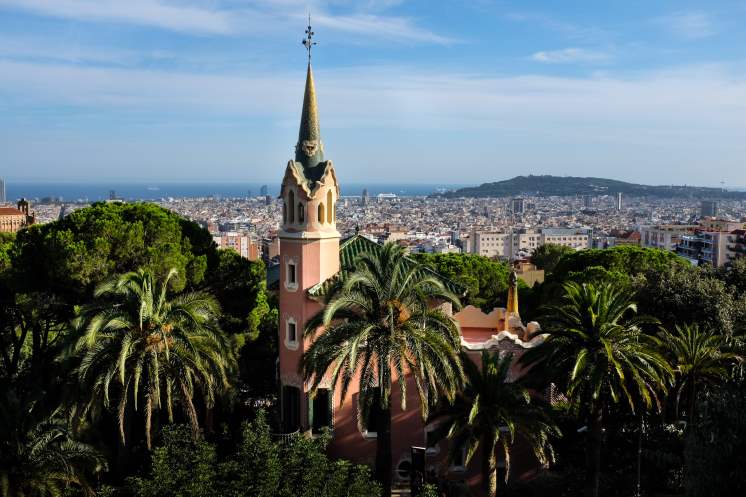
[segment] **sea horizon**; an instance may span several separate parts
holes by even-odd
[[[261,187],[266,186],[268,195],[275,196],[279,195],[279,182],[233,181],[37,181],[30,180],[22,181],[6,180],[6,199],[10,202],[23,198],[38,202],[42,200],[53,200],[65,202],[93,202],[109,199],[112,190],[116,198],[127,200],[157,200],[171,198],[199,198],[203,197],[224,198],[238,198],[261,195]],[[341,196],[361,196],[364,188],[371,197],[383,193],[391,193],[401,196],[423,196],[471,185],[470,184],[424,183],[347,183],[341,191]]]

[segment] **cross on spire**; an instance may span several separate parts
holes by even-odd
[[[302,43],[305,47],[308,53],[308,59],[310,64],[311,59],[311,55],[312,47],[318,43],[313,40],[313,35],[315,34],[312,29],[310,17],[310,11],[308,17],[308,25],[306,31],[305,29],[306,38],[302,40]]]

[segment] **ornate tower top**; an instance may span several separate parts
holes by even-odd
[[[309,23],[305,32],[306,36],[302,42],[308,52],[308,60],[307,73],[298,141],[296,146],[295,161],[301,163],[309,179],[317,179],[318,174],[314,174],[314,170],[324,161],[323,146],[320,135],[318,112],[313,74],[311,64],[311,55],[312,47],[318,43],[312,40],[314,33],[311,26],[309,14]]]

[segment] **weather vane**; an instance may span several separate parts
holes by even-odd
[[[310,18],[310,11],[308,17],[308,25],[305,31],[306,37],[302,42],[308,52],[309,64],[311,60],[311,55],[312,47],[318,43],[313,40],[313,35],[315,34],[312,29]]]

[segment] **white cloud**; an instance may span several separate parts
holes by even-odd
[[[711,16],[703,12],[687,11],[682,11],[663,17],[657,19],[657,23],[676,36],[688,39],[701,39],[716,35],[716,30],[715,23]]]
[[[322,127],[330,157],[343,165],[346,176],[370,180],[419,179],[417,163],[427,162],[443,181],[451,177],[456,162],[463,182],[507,177],[518,170],[567,174],[623,176],[631,180],[702,182],[701,170],[743,185],[742,162],[746,149],[742,131],[746,126],[746,73],[715,66],[690,66],[629,76],[553,77],[530,75],[501,77],[394,66],[317,70],[316,79]],[[210,75],[137,69],[88,67],[0,60],[0,84],[5,98],[0,102],[0,143],[14,164],[27,164],[43,176],[45,164],[78,164],[77,175],[100,175],[99,164],[87,157],[105,157],[111,175],[122,165],[121,174],[131,178],[135,163],[144,177],[186,174],[181,165],[190,163],[189,177],[203,178],[205,164],[230,163],[232,173],[215,165],[215,172],[243,177],[271,177],[286,160],[296,136],[303,89],[303,71],[258,73],[250,77]],[[247,171],[246,163],[266,164]],[[80,147],[69,148],[68,143],[80,141]],[[94,133],[102,143],[89,139]],[[226,153],[231,147],[242,153]]]
[[[0,0],[0,6],[15,8],[47,16],[89,21],[121,22],[161,28],[181,32],[220,34],[228,34],[231,30],[227,15],[220,12],[193,6],[171,4],[158,0]]]
[[[359,14],[347,16],[332,16],[323,14],[314,16],[313,21],[314,25],[330,28],[338,31],[395,41],[446,44],[455,43],[455,39],[439,35],[431,31],[415,26],[410,19],[402,17],[381,16],[368,14]]]
[[[391,126],[417,129],[448,128],[465,129],[501,127],[504,121],[527,126],[542,125],[549,121],[572,127],[593,123],[605,123],[616,129],[623,126],[631,133],[656,125],[660,133],[667,129],[691,132],[743,129],[746,124],[746,75],[729,73],[715,66],[689,67],[628,77],[599,76],[578,78],[527,75],[504,77],[429,71],[395,66],[318,70],[315,74],[324,123],[355,123],[361,127]],[[199,115],[253,117],[275,121],[294,120],[299,109],[304,74],[260,74],[250,77],[118,68],[99,68],[0,60],[0,85],[17,112],[22,113],[25,105],[69,105],[122,115],[132,112],[155,114],[177,111],[187,112],[199,120]]]
[[[256,0],[246,5],[221,2],[211,2],[212,8],[199,7],[195,4],[170,2],[162,0],[0,0],[0,7],[11,8],[46,16],[94,22],[113,22],[140,25],[180,32],[216,35],[265,35],[282,31],[297,30],[302,26],[309,4],[299,0]],[[413,19],[407,17],[372,13],[392,6],[399,2],[388,0],[365,4],[355,9],[337,5],[332,10],[328,4],[333,2],[312,2],[313,22],[315,26],[322,26],[334,31],[359,35],[363,37],[394,42],[449,44],[456,40],[416,25]]]
[[[608,61],[610,57],[606,53],[578,48],[566,48],[564,49],[549,51],[540,51],[532,54],[531,59],[538,62],[547,63],[577,63],[600,62]]]

